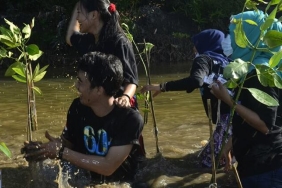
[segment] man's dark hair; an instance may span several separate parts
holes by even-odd
[[[102,86],[104,88],[105,92],[108,96],[114,96],[120,88],[122,84],[123,80],[123,69],[121,61],[115,56],[110,54],[106,54],[101,52],[91,52],[84,55],[79,60],[78,71],[82,71],[86,72],[89,80],[91,84],[91,88],[94,88],[98,86]]]

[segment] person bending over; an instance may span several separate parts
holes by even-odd
[[[228,138],[231,133],[227,128],[230,109],[226,104],[222,103],[218,106],[218,99],[211,94],[209,86],[214,80],[222,78],[223,68],[229,63],[229,59],[224,55],[222,50],[221,43],[224,38],[224,33],[218,30],[214,29],[208,29],[200,32],[192,37],[192,41],[194,45],[193,49],[196,57],[194,58],[189,76],[178,80],[170,81],[159,84],[145,85],[141,90],[141,92],[152,91],[156,91],[155,96],[161,92],[176,91],[185,91],[189,93],[199,88],[201,93],[203,104],[206,111],[208,117],[208,111],[207,100],[210,99],[211,101],[212,119],[213,123],[217,125],[216,129],[213,135],[215,144],[215,157],[217,157],[221,149],[222,144],[221,144],[224,137]],[[201,153],[201,164],[205,167],[212,167],[211,149],[209,143]]]

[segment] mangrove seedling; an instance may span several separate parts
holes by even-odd
[[[37,130],[38,125],[37,122],[37,117],[35,101],[35,92],[39,94],[42,93],[40,89],[33,84],[39,81],[45,76],[48,65],[47,65],[42,68],[41,69],[39,64],[36,65],[34,71],[31,62],[36,61],[43,53],[36,44],[27,44],[31,36],[32,30],[34,26],[34,17],[30,24],[24,24],[22,30],[17,26],[8,20],[4,19],[6,23],[9,27],[8,29],[0,25],[0,43],[4,44],[0,48],[0,58],[8,58],[14,61],[8,68],[5,73],[5,76],[9,76],[13,77],[17,81],[26,84],[27,94],[28,119],[27,130],[27,140],[30,141],[32,140],[32,131]]]

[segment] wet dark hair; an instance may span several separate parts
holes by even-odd
[[[120,88],[122,84],[123,80],[123,69],[121,61],[115,56],[110,54],[106,54],[101,52],[91,52],[84,55],[79,59],[78,63],[78,71],[82,71],[86,72],[89,80],[91,84],[91,88],[96,88],[94,87],[100,86],[104,88],[105,92],[108,96],[114,96]]]
[[[104,23],[104,25],[100,33],[99,39],[99,43],[106,40],[108,38],[110,38],[117,35],[118,34],[124,34],[124,33],[120,25],[120,16],[117,10],[112,13],[111,14],[108,10],[109,5],[110,7],[110,1],[108,0],[80,0],[80,3],[83,7],[88,13],[95,10],[99,12],[102,20]]]

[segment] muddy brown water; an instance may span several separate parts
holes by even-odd
[[[151,114],[149,114],[148,122],[145,126],[143,132],[147,156],[147,160],[144,164],[137,178],[142,181],[147,183],[151,188],[163,188],[196,187],[202,188],[210,186],[211,173],[211,169],[202,168],[199,162],[198,154],[202,146],[200,141],[209,139],[209,133],[208,120],[204,112],[199,92],[200,91],[196,90],[190,94],[183,92],[172,92],[162,93],[154,99],[154,105],[158,131],[158,145],[160,149],[160,153],[156,153],[156,142],[153,123]],[[5,142],[13,154],[10,160],[0,152],[0,168],[2,171],[2,188],[25,188],[30,184],[31,176],[27,166],[28,165],[20,153],[20,149],[26,139],[26,124],[27,120],[26,93],[25,85],[17,82],[9,78],[3,78],[3,73],[0,77],[0,142]],[[42,90],[43,95],[37,96],[36,101],[38,117],[39,129],[33,133],[33,140],[41,140],[46,141],[43,134],[47,129],[52,136],[59,136],[66,122],[66,113],[70,104],[76,96],[73,86],[76,79],[76,74],[72,71],[62,71],[54,69],[50,69],[47,77],[35,84]],[[152,83],[159,83],[165,81],[178,79],[187,76],[189,71],[189,66],[185,64],[183,65],[174,65],[163,67],[157,67],[151,71],[151,79]],[[225,173],[220,169],[217,173],[217,179],[218,187],[237,187],[234,177],[233,172]],[[145,76],[140,72],[140,88],[145,82]],[[143,109],[143,102],[139,100],[139,108]],[[48,186],[41,184],[41,188]]]

